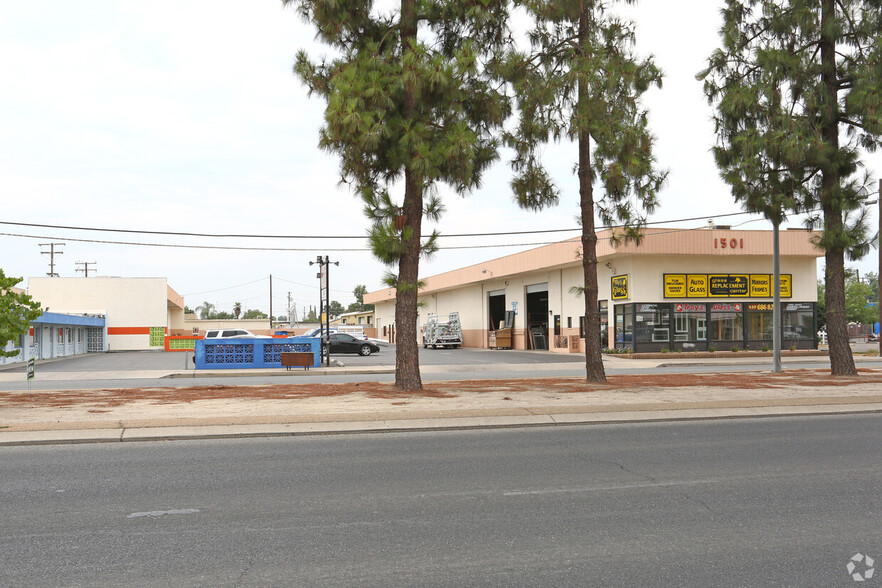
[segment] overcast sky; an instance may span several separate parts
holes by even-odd
[[[316,148],[324,102],[311,97],[290,71],[297,49],[307,48],[316,56],[323,52],[296,13],[276,0],[157,0],[150,2],[88,0],[76,3],[3,2],[0,12],[0,221],[114,229],[233,234],[362,236],[368,231],[359,200],[339,185],[338,158]],[[318,304],[316,269],[307,264],[321,253],[341,263],[331,269],[331,297],[347,306],[357,283],[378,290],[386,268],[372,258],[361,239],[292,239],[196,238],[41,228],[0,224],[0,266],[12,277],[46,276],[50,256],[41,254],[40,243],[65,243],[55,269],[63,277],[81,276],[75,262],[90,262],[90,273],[105,276],[164,276],[193,309],[206,300],[228,311],[236,301],[267,312],[269,305],[269,274],[273,274],[274,314],[283,315],[288,291],[299,309]],[[664,89],[650,92],[646,101],[657,142],[657,159],[671,173],[653,220],[673,220],[740,212],[715,169],[709,149],[714,141],[710,109],[694,76],[718,42],[720,0],[672,0],[641,3],[636,10],[638,45],[643,54],[652,52],[665,72]],[[489,172],[481,189],[464,199],[441,190],[447,210],[437,227],[444,234],[575,228],[578,202],[572,145],[560,145],[545,151],[563,194],[560,206],[537,214],[520,210],[512,203],[505,157]],[[421,268],[426,276],[524,250],[526,245],[578,235],[573,233],[442,239],[443,250]],[[163,244],[287,248],[301,251],[236,251],[154,247],[86,242],[74,239]],[[863,273],[877,266],[877,251],[858,265]],[[875,177],[882,173],[882,160],[878,154],[867,162]],[[683,227],[705,226],[705,219],[671,223]],[[742,216],[716,221],[735,225],[756,217]],[[742,226],[746,229],[769,228],[758,220]]]

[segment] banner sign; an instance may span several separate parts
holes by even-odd
[[[768,274],[663,274],[663,286],[664,298],[725,298],[742,297],[769,298],[773,297],[772,284],[772,275]],[[782,298],[792,298],[792,274],[780,274],[780,294]]]

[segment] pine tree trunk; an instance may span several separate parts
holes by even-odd
[[[835,40],[830,34],[835,16],[835,0],[823,0],[820,51],[826,99],[822,117],[822,136],[828,147],[828,155],[822,169],[821,200],[823,204],[825,232],[833,238],[827,241],[835,245],[828,246],[825,256],[826,317],[832,375],[857,375],[849,342],[845,306],[845,290],[844,251],[837,243],[841,242],[840,236],[843,230],[842,208],[835,194],[840,182],[840,174],[837,161],[839,153],[838,97]]]
[[[585,341],[586,378],[590,382],[606,382],[599,338],[599,324],[597,265],[596,247],[597,239],[595,231],[592,174],[590,156],[590,133],[584,128],[579,132],[578,149],[579,154],[578,171],[582,232],[581,236],[583,273],[584,279],[585,325],[584,331]],[[582,3],[579,25],[580,47],[588,36],[589,17],[589,5]],[[585,109],[583,105],[588,98],[588,90],[586,81],[579,80],[577,112],[584,113]]]
[[[404,241],[403,254],[399,261],[398,284],[396,299],[395,317],[397,333],[395,387],[404,391],[414,391],[422,389],[419,361],[417,310],[421,227],[422,213],[422,181],[409,166],[405,170],[405,190],[402,214],[407,217],[402,235]],[[411,51],[410,44],[416,41],[417,27],[415,8],[415,0],[401,0],[401,32],[402,52]],[[404,103],[404,115],[407,122],[411,121],[416,113],[416,99],[412,90],[405,86]]]

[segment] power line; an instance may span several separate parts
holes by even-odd
[[[204,291],[186,294],[183,294],[183,296],[191,296],[212,293],[220,291],[227,290],[244,286],[260,282],[268,278],[260,278],[255,280],[241,284],[236,285],[217,289],[215,290]]]
[[[104,232],[191,237],[226,238],[297,239],[367,239],[366,235],[292,235],[236,234],[185,232],[147,230],[135,229],[120,229],[101,227],[86,227],[67,225],[57,225],[4,221],[0,221],[2,225],[84,231]],[[580,226],[571,228],[543,229],[516,231],[440,234],[439,238],[475,237],[484,236],[501,236],[548,233],[571,232],[581,230]],[[742,215],[751,213],[744,211],[740,212],[728,213],[714,215],[647,222],[647,226],[675,222],[685,222]],[[614,226],[600,228],[614,228]]]

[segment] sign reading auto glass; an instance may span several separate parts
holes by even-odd
[[[772,275],[766,274],[664,274],[664,298],[705,298],[716,297],[721,298],[744,297],[769,298],[773,296],[772,287]],[[780,290],[782,298],[792,298],[792,274],[781,274],[780,279]]]
[[[611,278],[611,298],[614,300],[621,300],[629,298],[629,275],[625,274],[626,275],[615,276]]]
[[[687,297],[700,297],[702,298],[707,297],[708,279],[708,275],[687,275]]]

